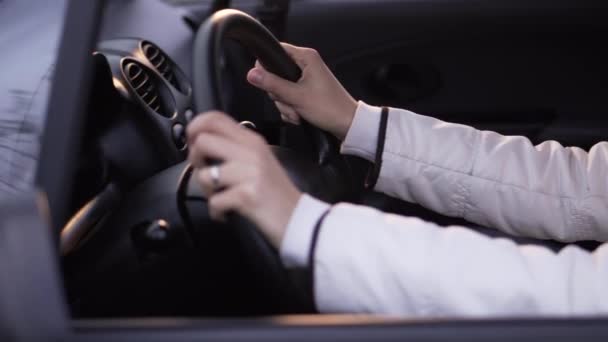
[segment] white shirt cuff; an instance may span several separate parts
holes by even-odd
[[[382,108],[371,106],[359,100],[353,120],[341,147],[341,153],[344,154],[354,155],[368,160],[373,162],[375,158],[378,134]]]
[[[287,226],[285,234],[280,247],[280,255],[284,265],[287,267],[306,267],[308,262],[309,255],[311,247],[313,232],[318,221],[324,213],[329,209],[330,205],[314,198],[304,193],[300,198]]]

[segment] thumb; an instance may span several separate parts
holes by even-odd
[[[247,77],[248,82],[257,87],[267,92],[274,94],[277,98],[283,102],[290,103],[290,104],[297,100],[298,87],[297,83],[294,83],[279,77],[259,67],[255,67],[248,72]]]

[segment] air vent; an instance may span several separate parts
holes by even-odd
[[[171,60],[161,49],[154,45],[148,42],[144,42],[142,45],[142,49],[144,54],[148,60],[159,72],[170,83],[177,89],[182,92],[182,90],[177,79],[175,75],[173,62]]]
[[[161,93],[157,87],[157,83],[160,79],[155,79],[150,72],[135,62],[129,61],[124,64],[124,73],[133,89],[145,104],[154,111],[166,117],[171,117],[172,115],[164,101]]]

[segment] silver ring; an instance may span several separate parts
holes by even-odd
[[[216,191],[220,188],[220,172],[219,167],[218,165],[214,165],[209,168],[212,183],[213,187],[213,190]]]

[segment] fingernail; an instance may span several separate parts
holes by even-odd
[[[250,81],[255,84],[261,84],[263,79],[263,75],[261,71],[258,69],[253,69],[250,73]]]

